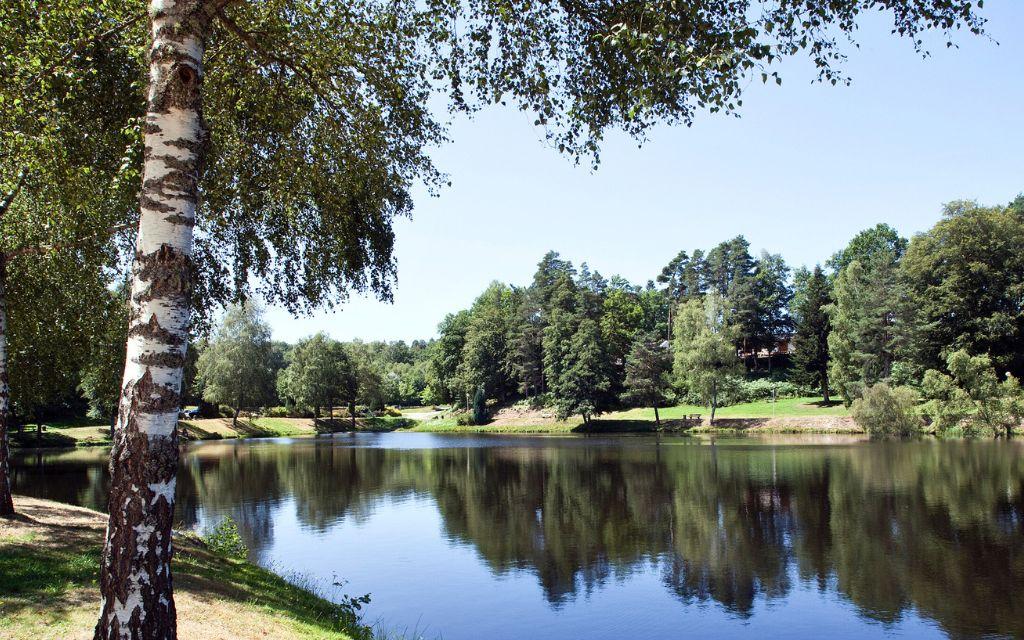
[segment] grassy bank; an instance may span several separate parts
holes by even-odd
[[[716,425],[706,425],[709,414],[707,408],[691,405],[681,405],[659,409],[663,429],[703,433],[862,433],[861,429],[852,422],[848,409],[841,404],[824,405],[819,398],[783,398],[774,403],[766,401],[739,404],[721,408],[716,411]],[[457,433],[544,434],[650,432],[656,429],[653,409],[643,408],[602,414],[585,426],[578,416],[562,421],[555,419],[551,409],[529,411],[501,410],[488,425],[458,425],[453,417],[436,417],[418,422],[410,431]]]
[[[91,638],[99,601],[97,581],[106,516],[93,511],[44,500],[15,496],[19,515],[13,519],[0,519],[0,637],[11,640]],[[349,611],[250,563],[213,555],[197,537],[176,533],[173,565],[179,637],[200,640],[212,640],[216,638],[341,640],[366,637],[367,630],[356,623]]]
[[[841,404],[824,405],[819,398],[785,398],[773,403],[766,401],[739,404],[720,408],[716,413],[716,425],[707,425],[708,409],[692,405],[680,405],[659,409],[663,429],[710,433],[758,432],[763,433],[861,433],[850,417],[849,410]],[[384,432],[400,430],[418,432],[525,434],[608,433],[650,432],[656,429],[653,409],[643,408],[612,412],[599,416],[585,427],[578,415],[562,422],[554,418],[554,409],[530,410],[502,409],[487,426],[457,425],[455,418],[426,407],[403,409],[401,417],[356,418],[356,429],[362,431]],[[181,425],[190,440],[209,440],[242,438],[307,437],[318,433],[311,418],[259,417],[240,419],[236,427],[229,418],[202,419],[182,421]],[[110,445],[109,427],[81,421],[49,423],[39,441],[33,428],[12,435],[12,445],[24,447],[42,446],[46,447]],[[321,425],[337,431],[348,431],[350,427],[349,419],[336,419],[329,425],[322,419]]]
[[[258,417],[240,419],[236,427],[229,418],[182,420],[180,425],[189,440],[211,440],[245,438],[303,437],[316,435],[317,431],[311,418],[294,418]],[[40,436],[33,425],[25,428],[23,432],[14,431],[10,436],[13,447],[53,447],[102,446],[111,444],[108,425],[91,423],[87,420],[49,422]],[[415,424],[414,420],[402,417],[383,417],[365,418],[361,417],[356,420],[356,430],[371,431],[390,431]],[[351,422],[347,419],[337,419],[328,425],[322,419],[321,424],[336,430],[348,430]]]

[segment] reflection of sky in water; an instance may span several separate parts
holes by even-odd
[[[940,621],[962,638],[997,632],[1023,633],[1016,601],[1024,587],[1024,443],[861,443],[831,438],[829,446],[799,445],[791,438],[766,442],[636,437],[494,437],[421,434],[364,434],[327,439],[203,443],[186,449],[179,486],[178,520],[202,530],[229,514],[238,521],[257,561],[282,573],[301,573],[331,597],[372,595],[365,619],[390,629],[450,640],[619,640],[680,637],[833,639],[946,637]],[[101,504],[107,486],[103,452],[78,452],[16,456],[16,490],[91,506]]]

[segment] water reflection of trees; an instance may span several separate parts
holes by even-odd
[[[525,569],[535,572],[548,600],[555,606],[618,577],[658,564],[665,586],[684,603],[714,601],[739,616],[751,616],[758,599],[784,598],[798,581],[842,595],[864,615],[883,622],[896,621],[911,607],[939,622],[951,635],[1005,634],[1024,636],[1018,589],[1024,585],[1024,448],[1018,443],[922,443],[823,448],[714,447],[687,445],[604,447],[555,446],[405,450],[348,447],[326,440],[287,447],[232,445],[200,448],[187,457],[178,515],[193,522],[201,509],[230,512],[241,521],[255,550],[271,538],[275,506],[290,498],[303,525],[322,532],[343,518],[367,519],[380,499],[417,495],[434,499],[442,515],[446,536],[474,547],[494,573]],[[94,477],[80,479],[86,486],[100,482]]]

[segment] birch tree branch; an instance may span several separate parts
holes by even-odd
[[[242,28],[221,8],[218,11],[218,16],[226,28],[234,34],[254,52],[269,62],[283,66],[294,73],[316,95],[341,115],[346,115],[336,100],[325,93],[311,71],[304,65],[292,59],[274,53],[263,47],[255,36]]]
[[[19,247],[3,253],[4,257],[9,260],[16,257],[45,254],[67,249],[79,248],[93,241],[111,236],[122,231],[135,228],[137,223],[133,222],[114,226],[93,234],[71,241],[45,245],[43,244]]]
[[[27,169],[21,168],[18,178],[14,186],[4,197],[2,201],[0,201],[0,218],[2,218],[9,208],[20,191],[27,177]]]
[[[102,33],[84,36],[73,43],[71,49],[57,61],[35,76],[28,84],[24,90],[26,94],[33,89],[46,77],[51,75],[62,65],[66,63],[75,55],[81,52],[90,44],[103,41],[126,30],[144,19],[147,15],[143,13],[128,19]]]

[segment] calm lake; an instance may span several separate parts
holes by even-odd
[[[419,434],[361,434],[319,439],[209,442],[186,447],[178,487],[178,519],[186,526],[205,529],[229,514],[239,523],[253,559],[265,566],[312,577],[334,596],[372,594],[365,618],[393,631],[446,640],[623,640],[686,637],[743,638],[1024,638],[1024,442],[865,442],[800,438],[707,440],[679,437],[502,437]],[[16,453],[14,477],[15,491],[103,509],[107,487],[106,450]]]

